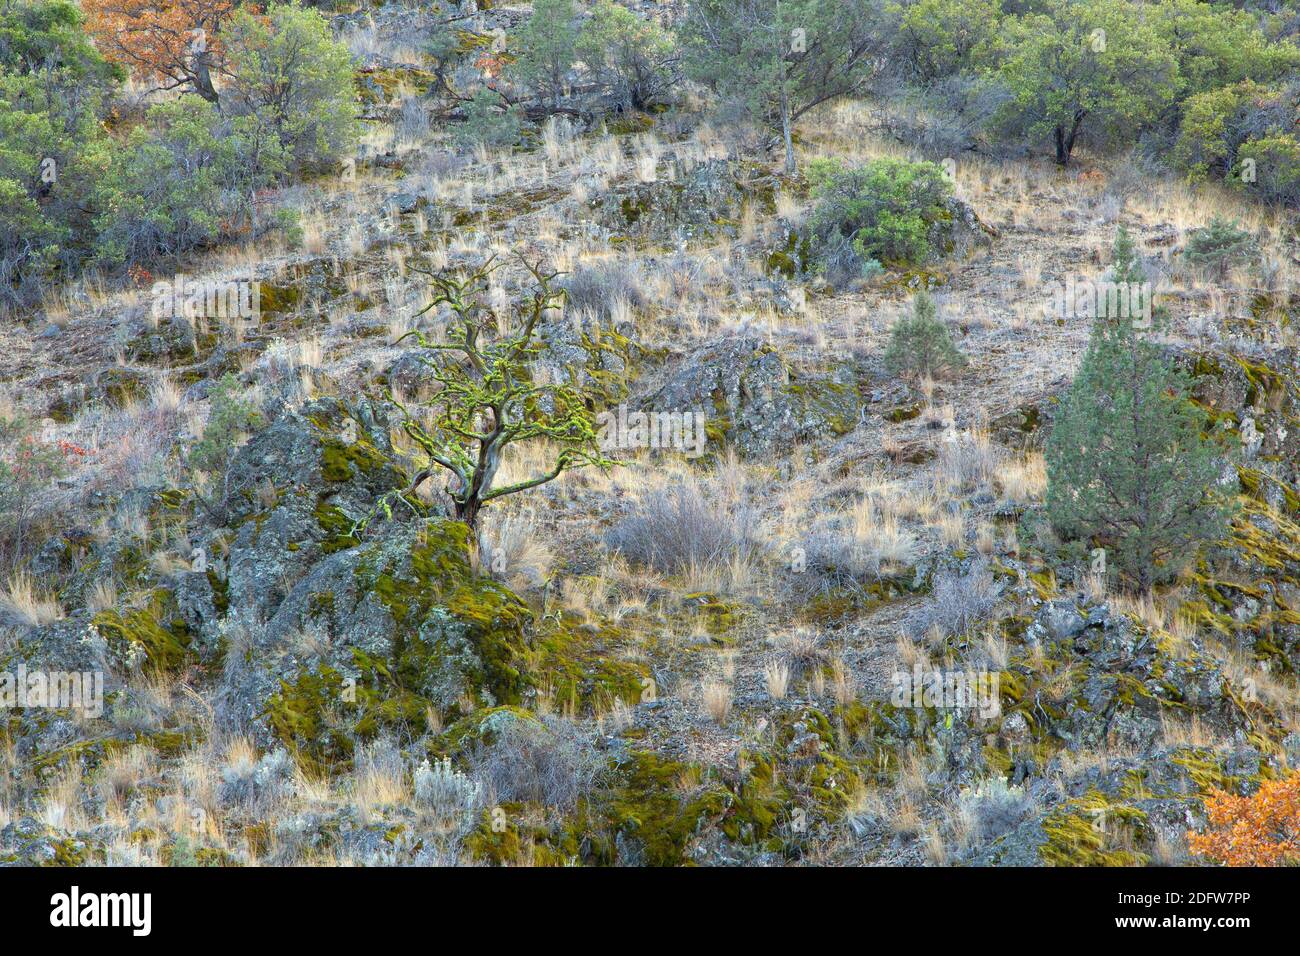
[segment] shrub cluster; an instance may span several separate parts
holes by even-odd
[[[350,54],[331,37],[327,21],[317,12],[289,2],[271,6],[263,16],[241,9],[223,23],[221,38],[227,79],[219,104],[194,91],[152,107],[140,122],[120,121],[113,104],[126,74],[124,66],[110,63],[88,39],[81,10],[70,0],[18,0],[6,6],[0,34],[0,304],[30,306],[49,283],[90,263],[111,267],[177,255],[222,240],[289,224],[284,216],[257,217],[256,193],[306,171],[329,167],[354,149],[357,133]],[[136,65],[122,48],[104,44],[128,65]]]
[[[951,184],[938,164],[888,158],[875,160],[859,167],[846,167],[838,160],[816,160],[808,172],[816,202],[809,225],[818,245],[821,263],[833,283],[837,278],[868,277],[883,266],[907,267],[925,263],[939,251],[934,248],[934,230],[950,217]]]

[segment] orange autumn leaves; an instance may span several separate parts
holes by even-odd
[[[82,0],[88,29],[104,57],[129,67],[136,75],[162,81],[166,88],[186,88],[215,102],[216,96],[212,75],[220,72],[222,59],[219,35],[221,27],[235,11],[235,0]]]
[[[1257,793],[1249,797],[1242,797],[1219,791],[1212,791],[1205,801],[1211,827],[1204,833],[1188,832],[1189,846],[1193,853],[1230,866],[1274,866],[1300,863],[1300,771],[1284,779],[1264,782]]]

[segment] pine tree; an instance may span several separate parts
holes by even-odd
[[[891,335],[884,357],[885,366],[895,374],[938,377],[965,365],[965,359],[953,343],[947,327],[938,317],[935,299],[922,288],[914,297],[912,314],[899,320],[892,328]]]
[[[1226,514],[1213,489],[1217,470],[1213,448],[1202,438],[1206,417],[1188,400],[1188,378],[1167,362],[1154,338],[1167,322],[1163,310],[1154,308],[1151,323],[1135,322],[1132,315],[1112,315],[1102,308],[1094,322],[1088,350],[1060,410],[1046,450],[1048,477],[1047,514],[1055,529],[1067,537],[1088,539],[1106,549],[1111,562],[1143,592],[1174,574],[1202,543],[1222,536]],[[1113,282],[1142,283],[1145,279],[1127,232],[1121,228],[1114,244]]]

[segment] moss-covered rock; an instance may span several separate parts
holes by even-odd
[[[263,710],[272,735],[309,759],[328,764],[349,760],[355,739],[367,739],[385,728],[405,727],[418,735],[428,730],[428,712],[454,717],[480,706],[517,705],[534,693],[535,679],[528,666],[534,618],[528,606],[504,587],[475,573],[469,558],[468,528],[455,521],[433,520],[387,530],[377,541],[338,551],[319,563],[292,591],[266,629],[269,643],[312,628],[335,635],[330,647],[315,658],[292,661]]]
[[[172,593],[164,589],[155,589],[143,608],[103,611],[94,617],[93,624],[106,643],[113,658],[129,668],[142,663],[151,668],[163,671],[174,671],[185,663],[190,653],[191,635],[187,626],[177,611]]]

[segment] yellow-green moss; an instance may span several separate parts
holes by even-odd
[[[617,656],[619,648],[630,642],[622,632],[615,627],[587,628],[571,616],[563,616],[560,620],[550,624],[537,636],[528,654],[529,668],[535,683],[549,693],[553,705],[577,713],[604,713],[618,701],[631,705],[638,703],[649,672],[647,666],[621,659]]]
[[[124,659],[131,656],[134,648],[142,649],[149,666],[164,671],[175,671],[188,659],[191,639],[187,626],[175,614],[175,606],[170,592],[156,588],[144,608],[122,612],[111,610],[101,612],[94,617],[92,622],[112,652]]]
[[[1140,852],[1116,845],[1126,841],[1138,842],[1150,834],[1146,813],[1135,807],[1112,801],[1095,789],[1058,807],[1043,820],[1043,829],[1048,839],[1038,850],[1045,863],[1052,866],[1138,866],[1147,863],[1147,856]]]

